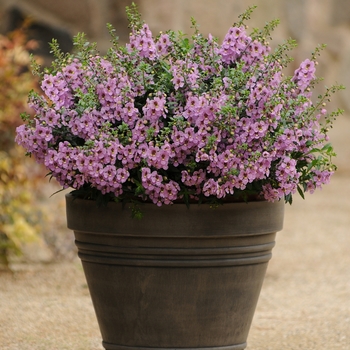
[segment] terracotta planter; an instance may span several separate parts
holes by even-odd
[[[97,207],[95,202],[73,198],[68,194],[66,198],[68,227],[75,232],[76,242],[86,277],[102,336],[105,349],[118,349],[171,348],[208,348],[245,349],[248,334],[273,246],[276,232],[282,229],[284,208],[284,202],[271,202],[231,203],[212,210],[208,205],[191,205],[190,210],[181,204],[158,207],[152,204],[141,205],[145,217],[141,220],[131,219],[130,210],[112,202],[106,207]]]

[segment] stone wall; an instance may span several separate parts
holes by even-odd
[[[135,0],[145,20],[154,32],[170,29],[179,30],[186,32],[190,31],[190,17],[195,17],[203,33],[209,33],[222,38],[228,28],[248,6],[257,4],[258,8],[253,15],[250,25],[252,27],[262,26],[266,21],[276,18],[281,19],[281,24],[274,34],[274,43],[280,43],[286,38],[291,37],[298,40],[299,45],[293,54],[296,58],[295,65],[308,56],[317,44],[324,43],[328,45],[320,59],[318,74],[325,78],[324,85],[329,85],[335,82],[341,83],[349,87],[347,91],[343,92],[336,102],[350,111],[350,101],[348,97],[350,85],[350,0],[207,0]],[[125,10],[125,5],[131,4],[130,0],[0,0],[0,31],[4,32],[14,27],[22,17],[30,15],[34,19],[33,36],[40,39],[44,48],[45,41],[50,41],[52,36],[57,37],[67,51],[71,46],[71,38],[77,31],[84,31],[92,41],[97,41],[102,52],[108,47],[109,39],[105,24],[108,22],[114,25],[122,42],[127,40],[128,32]]]

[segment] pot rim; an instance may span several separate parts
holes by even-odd
[[[178,203],[159,207],[150,203],[139,203],[144,215],[142,219],[131,218],[131,208],[120,203],[110,202],[105,206],[98,207],[96,201],[77,198],[70,194],[66,194],[66,204],[67,226],[74,231],[118,235],[141,236],[192,237],[206,236],[210,237],[251,235],[258,234],[275,233],[283,228],[284,209],[285,205],[283,201],[271,202],[263,201],[226,203],[213,209],[207,204],[193,205],[188,206]]]

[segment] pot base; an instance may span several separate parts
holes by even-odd
[[[113,344],[108,343],[103,341],[102,343],[103,347],[107,350],[179,350],[179,348],[157,348],[143,347],[125,346]],[[242,350],[246,348],[247,344],[246,342],[243,342],[245,343],[228,346],[208,347],[185,348],[181,348],[181,350]]]

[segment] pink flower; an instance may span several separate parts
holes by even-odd
[[[91,191],[125,200],[130,197],[150,200],[158,206],[172,203],[178,199],[192,197],[197,199],[211,196],[220,199],[240,191],[251,191],[269,200],[290,199],[298,187],[307,191],[313,191],[328,182],[334,169],[331,158],[333,154],[328,145],[328,134],[321,121],[332,121],[321,101],[329,98],[330,90],[315,104],[312,98],[312,89],[315,83],[315,61],[305,59],[290,77],[283,76],[284,60],[279,59],[288,45],[279,47],[272,55],[265,39],[257,32],[249,35],[244,24],[229,29],[220,45],[212,36],[194,35],[189,41],[180,34],[171,31],[154,36],[146,23],[132,24],[129,43],[124,48],[115,46],[104,58],[94,52],[68,55],[62,62],[56,61],[50,72],[43,74],[41,84],[42,94],[31,93],[29,99],[34,116],[26,119],[25,124],[17,128],[16,142],[24,147],[39,163],[43,163],[62,186]]]

